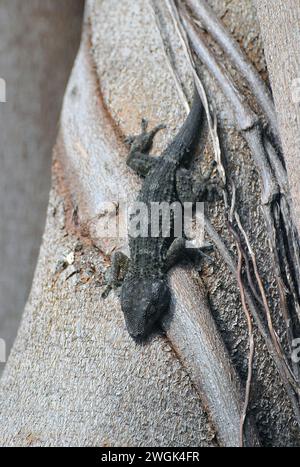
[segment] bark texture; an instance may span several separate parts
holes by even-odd
[[[5,339],[7,355],[12,345],[30,289],[44,228],[51,178],[51,153],[56,138],[58,119],[65,86],[79,45],[83,5],[82,1],[63,0],[59,2],[44,0],[31,0],[26,2],[12,1],[0,1],[0,40],[1,44],[0,65],[0,77],[6,81],[6,103],[0,103],[0,121],[1,135],[0,158],[1,167],[0,174],[0,244],[0,338]],[[0,363],[0,374],[4,365]]]
[[[101,299],[104,273],[109,264],[109,255],[114,248],[124,246],[126,240],[100,236],[100,232],[111,211],[103,206],[104,201],[134,199],[140,182],[125,165],[127,151],[122,140],[124,135],[136,133],[142,117],[148,117],[152,126],[165,120],[168,130],[158,138],[153,152],[158,154],[186,116],[180,103],[148,1],[89,0],[87,4],[82,44],[67,88],[61,119],[60,132],[54,153],[53,182],[43,243],[31,293],[17,339],[1,382],[0,437],[2,445],[199,446],[237,446],[239,442],[239,422],[247,364],[247,328],[235,280],[217,251],[213,252],[214,264],[204,264],[202,280],[189,268],[175,268],[170,277],[173,292],[172,319],[166,325],[167,337],[157,336],[146,345],[136,345],[127,335],[117,294],[111,294],[105,301]],[[240,214],[258,258],[260,272],[268,286],[268,295],[279,331],[283,332],[264,224],[260,210],[260,187],[249,149],[234,128],[232,116],[220,91],[205,69],[200,68],[210,101],[215,108],[220,122],[220,134],[226,155],[227,167],[237,186]],[[288,400],[263,341],[256,332],[256,353],[250,409],[254,419],[248,421],[245,437],[251,446],[257,444],[258,434],[263,445],[298,445],[299,436]],[[266,74],[255,14],[250,1],[229,2],[211,1],[211,5],[247,52],[259,71]],[[192,85],[190,73],[171,21],[167,21],[165,27],[172,40],[179,74],[189,93]],[[210,219],[233,253],[232,240],[227,230],[223,212],[224,208],[221,202],[209,208]],[[208,143],[202,164],[208,164],[213,151]],[[223,56],[225,65],[237,76]]]
[[[300,35],[299,29],[300,17],[300,3],[296,0],[278,0],[270,2],[266,0],[255,0],[261,31],[266,59],[276,107],[280,132],[294,206],[295,221],[300,233],[300,168],[299,164],[300,144],[300,51],[299,47]]]

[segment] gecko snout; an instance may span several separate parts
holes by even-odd
[[[141,341],[147,338],[153,329],[155,323],[157,323],[162,316],[168,309],[170,302],[170,292],[166,280],[154,278],[131,278],[123,284],[121,296],[121,304],[124,315],[127,328],[130,335],[135,339]]]

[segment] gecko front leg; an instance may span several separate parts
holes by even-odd
[[[112,258],[112,263],[108,273],[107,287],[102,294],[102,298],[106,298],[112,289],[115,289],[121,286],[124,279],[129,268],[130,260],[122,251],[118,251],[113,253]]]
[[[173,267],[180,263],[182,260],[187,259],[191,261],[199,272],[201,271],[201,263],[204,258],[211,260],[211,258],[204,251],[211,251],[213,247],[209,244],[203,246],[199,248],[188,248],[186,245],[186,239],[183,237],[177,237],[173,242],[170,247],[167,253],[165,265],[165,272],[169,271]]]

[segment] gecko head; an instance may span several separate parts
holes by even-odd
[[[121,294],[121,304],[124,315],[127,328],[130,335],[135,339],[139,341],[145,340],[150,334],[158,320],[168,308],[170,303],[170,291],[166,280],[159,278],[149,278],[131,277],[124,281]]]

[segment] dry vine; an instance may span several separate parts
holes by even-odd
[[[207,67],[219,84],[234,111],[238,130],[242,133],[250,148],[255,163],[262,180],[263,189],[262,194],[262,207],[265,218],[270,247],[273,257],[273,261],[278,288],[281,299],[281,309],[287,323],[291,323],[299,307],[299,297],[296,293],[299,289],[299,238],[295,227],[292,222],[290,200],[287,190],[287,176],[283,165],[280,159],[280,149],[273,146],[271,142],[263,130],[258,118],[246,103],[243,97],[236,88],[231,78],[219,63],[206,45],[201,31],[197,29],[186,9],[181,7],[180,12],[182,21],[193,48],[197,56]],[[268,325],[268,331],[273,349],[277,355],[277,367],[292,404],[297,421],[300,425],[299,394],[299,386],[298,375],[293,372],[289,363],[289,359],[284,352],[272,324],[271,316],[262,281],[259,275],[253,250],[249,248],[250,256],[254,269],[256,279],[263,303]],[[293,307],[287,305],[285,284],[294,299]],[[288,331],[289,344],[291,345],[294,335],[289,326]],[[278,251],[284,260],[283,262],[289,275],[283,270]],[[221,45],[227,53],[226,45],[229,41],[223,40]],[[199,16],[199,11],[194,8],[193,13]],[[237,68],[243,75],[243,69]],[[249,83],[252,91],[253,91],[253,84]],[[250,245],[249,241],[246,241],[248,249]],[[222,34],[227,34],[223,27]],[[282,240],[283,231],[286,238]],[[211,11],[210,18],[214,17]],[[234,61],[237,66],[240,62]],[[188,2],[192,7],[193,2]]]

